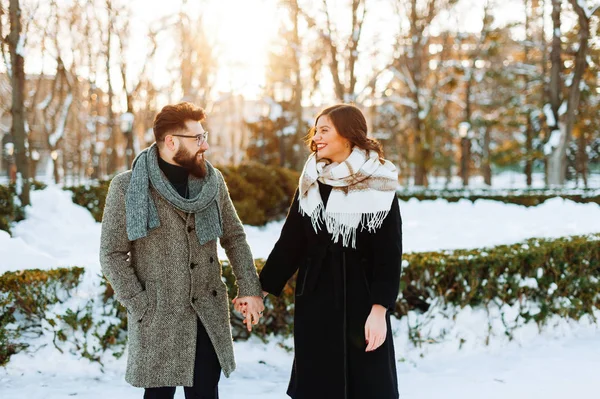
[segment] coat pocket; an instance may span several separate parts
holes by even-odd
[[[298,297],[303,295],[307,280],[308,275],[310,271],[312,260],[311,262],[311,258],[307,258],[306,262],[306,266],[304,270],[300,269],[298,275],[295,292],[295,296]]]
[[[147,293],[148,297],[148,307],[141,320],[141,324],[146,327],[153,320],[157,305],[157,289],[155,283],[152,281],[147,281],[145,285],[145,289]]]

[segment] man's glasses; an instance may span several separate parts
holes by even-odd
[[[189,138],[193,138],[197,140],[197,144],[199,148],[203,143],[207,141],[208,135],[209,134],[207,131],[201,134],[191,136],[189,135],[184,135],[172,134],[172,136]]]

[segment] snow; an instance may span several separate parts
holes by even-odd
[[[43,191],[36,190],[31,192],[31,198],[32,206],[27,208],[27,218],[16,224],[12,231],[12,239],[5,231],[0,231],[0,273],[31,268],[47,269],[62,266],[84,266],[95,273],[100,273],[98,256],[101,224],[95,222],[89,211],[82,207],[75,205],[72,201],[70,191],[66,191],[54,186],[50,186]]]
[[[554,129],[551,133],[550,137],[548,141],[544,146],[543,148],[545,156],[546,155],[550,155],[558,146],[560,142],[561,131],[558,129]]]
[[[392,319],[393,338],[395,342],[400,395],[404,398],[435,399],[442,398],[480,399],[482,394],[491,399],[510,397],[517,399],[535,397],[554,399],[569,397],[593,397],[600,387],[597,372],[600,367],[600,328],[587,317],[577,321],[553,317],[541,331],[535,323],[516,324],[512,341],[505,334],[500,315],[513,324],[522,309],[536,307],[525,300],[512,306],[454,309],[434,305],[425,313],[411,312],[400,320]],[[552,237],[597,232],[600,225],[600,207],[596,204],[580,204],[558,198],[530,208],[485,200],[450,203],[443,200],[419,201],[415,199],[400,203],[403,219],[404,245],[406,252],[457,248],[469,248],[516,242],[532,236]],[[95,222],[87,210],[72,203],[70,193],[50,184],[46,190],[31,192],[32,206],[27,208],[27,218],[13,226],[13,238],[0,230],[0,271],[77,265],[87,268],[83,283],[60,308],[74,307],[98,291],[100,224]],[[0,369],[0,398],[26,397],[31,399],[76,397],[92,399],[142,397],[143,390],[129,386],[124,380],[126,355],[117,360],[108,353],[103,357],[104,367],[53,348],[51,333],[29,341],[30,349],[13,356],[7,367]],[[266,344],[256,338],[234,344],[238,369],[229,379],[221,378],[220,393],[223,398],[284,399],[294,354],[283,348],[294,345],[290,338],[271,337]],[[244,226],[255,257],[266,257],[278,237],[283,222],[273,222],[262,228]],[[438,339],[418,346],[409,341],[409,333],[417,326]],[[523,279],[520,286],[535,286],[535,280]],[[179,388],[175,398],[183,398],[183,390]],[[457,314],[454,321],[447,314]]]
[[[594,203],[582,204],[559,198],[553,198],[535,207],[527,207],[488,200],[477,200],[473,203],[465,199],[452,203],[442,199],[427,201],[412,199],[406,202],[400,200],[400,208],[403,220],[403,246],[405,252],[433,251],[443,249],[479,248],[503,244],[510,244],[534,237],[544,237],[549,238],[598,232],[600,224],[600,206]],[[256,258],[266,258],[278,238],[283,222],[272,222],[264,227],[245,226],[249,243]],[[226,257],[224,252],[221,248],[219,256]]]
[[[547,103],[548,104],[545,104],[543,108],[544,114],[546,117],[547,122],[548,126],[556,126],[556,120],[552,111],[552,107],[551,104]]]
[[[21,33],[19,36],[19,40],[17,44],[16,50],[16,54],[21,55],[19,56],[24,57],[26,56],[26,52],[24,46],[25,46],[26,38],[26,34]]]
[[[65,100],[58,125],[56,131],[51,134],[48,140],[51,147],[55,147],[58,142],[63,136],[65,131],[66,123],[67,118],[69,113],[69,109],[72,103],[73,99],[73,94],[69,93]]]
[[[292,136],[296,134],[296,127],[291,125],[288,125],[282,129],[282,134],[285,136]]]
[[[567,108],[568,106],[567,101],[563,101],[563,102],[559,108],[558,113],[558,115],[563,115],[567,112]]]
[[[396,104],[403,105],[409,107],[413,109],[417,109],[417,105],[414,101],[414,100],[407,97],[395,95],[394,95],[387,97],[387,101],[388,100]]]
[[[49,104],[52,99],[52,93],[49,93],[44,100],[43,100],[35,107],[39,110],[43,110],[48,107]]]
[[[517,399],[536,397],[547,399],[592,397],[600,386],[596,375],[600,365],[600,330],[586,319],[578,323],[553,320],[553,328],[540,334],[534,324],[528,324],[518,329],[513,343],[500,336],[492,339],[489,347],[482,344],[465,345],[458,351],[459,337],[486,336],[486,313],[467,308],[460,312],[452,330],[453,338],[441,343],[428,345],[431,350],[425,357],[408,342],[408,319],[418,324],[417,315],[400,320],[392,319],[396,351],[400,398],[434,399],[443,398],[480,399],[485,391],[485,398],[496,399],[509,397]],[[143,397],[143,390],[129,386],[124,380],[125,368],[125,356],[118,360],[107,357],[103,373],[98,365],[59,352],[53,348],[48,336],[39,341],[50,343],[33,354],[17,354],[0,374],[0,395],[7,398],[20,397],[52,399],[74,397],[90,399]],[[221,397],[236,399],[284,399],[294,355],[280,346],[292,346],[291,339],[272,338],[265,344],[255,338],[245,342],[236,342],[234,346],[237,368],[229,379],[222,377],[219,387]],[[439,312],[432,327],[442,329],[449,321]],[[184,397],[182,388],[178,388],[175,398],[180,399]]]

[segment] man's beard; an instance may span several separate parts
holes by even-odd
[[[192,154],[186,150],[182,145],[172,159],[175,161],[175,162],[189,171],[189,173],[196,177],[200,178],[204,178],[207,174],[207,169],[206,164],[204,158],[204,150],[200,150],[194,154]]]

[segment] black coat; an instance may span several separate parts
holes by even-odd
[[[343,247],[340,242],[334,243],[324,226],[317,234],[313,229],[310,218],[299,213],[298,191],[297,191],[281,233],[260,275],[260,280],[265,291],[278,296],[289,279],[298,271],[295,296],[295,319],[294,330],[295,356],[291,379],[287,392],[290,397],[298,399],[397,399],[398,395],[395,355],[388,311],[386,315],[388,328],[385,343],[373,352],[366,352],[364,326],[373,304],[380,304],[390,309],[394,308],[399,289],[402,249],[401,218],[398,201],[394,199],[391,210],[379,230],[373,233],[357,231],[356,249]],[[331,190],[330,186],[319,183],[321,197],[326,205]]]

